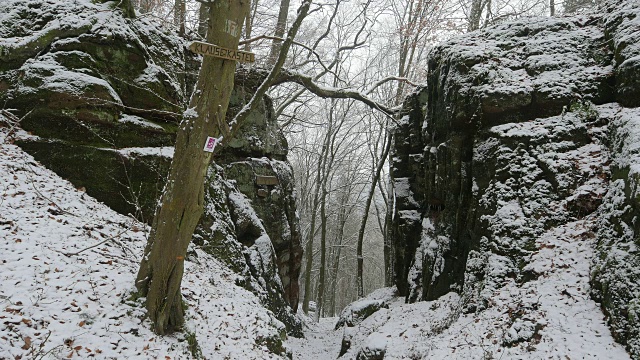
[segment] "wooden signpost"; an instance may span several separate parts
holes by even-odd
[[[273,186],[279,184],[278,178],[274,176],[265,176],[257,175],[256,178],[256,184],[259,185]]]
[[[255,55],[254,53],[224,48],[215,45],[197,41],[195,41],[190,44],[189,49],[193,52],[198,54],[207,55],[229,60],[237,61],[245,63],[251,63],[255,62]]]

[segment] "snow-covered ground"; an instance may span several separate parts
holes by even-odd
[[[131,218],[118,214],[43,167],[6,138],[8,129],[0,124],[0,359],[49,359],[72,358],[121,359],[192,359],[191,339],[195,336],[205,359],[279,359],[266,348],[266,339],[281,336],[284,326],[259,301],[251,292],[235,285],[236,275],[215,259],[200,251],[187,262],[182,291],[187,304],[187,332],[161,338],[150,331],[150,324],[144,318],[144,307],[128,300],[145,242],[147,227]]]
[[[196,249],[197,256],[189,259],[183,284],[183,293],[189,307],[187,332],[165,337],[153,335],[141,304],[128,301],[147,230],[146,225],[116,213],[41,166],[28,155],[5,139],[7,128],[0,127],[0,359],[114,358],[119,359],[192,359],[189,337],[194,334],[205,359],[278,359],[266,349],[265,339],[280,334],[284,328],[253,294],[235,285],[236,275],[214,259]],[[405,304],[403,299],[391,297],[388,289],[375,292],[368,299],[385,299],[390,308],[380,310],[352,329],[352,346],[342,359],[354,359],[362,348],[386,350],[385,359],[629,359],[622,346],[614,342],[598,305],[589,298],[589,267],[594,245],[592,218],[587,218],[553,228],[537,240],[538,250],[526,266],[541,276],[521,285],[512,280],[494,292],[489,308],[476,314],[460,314],[463,299],[452,293],[436,301]],[[344,329],[333,330],[337,319],[329,318],[307,326],[305,339],[287,339],[286,344],[295,359],[329,360],[338,357]]]
[[[333,360],[337,358],[339,354],[342,337],[342,331],[333,331],[338,318],[333,317],[331,318],[321,318],[317,324],[310,321],[306,323],[305,330],[305,338],[289,338],[288,345],[292,352],[294,359],[325,360]]]
[[[340,359],[354,359],[362,349],[383,349],[386,353],[383,359],[630,359],[623,347],[614,341],[598,306],[589,296],[589,267],[594,245],[591,219],[588,218],[551,229],[537,240],[538,249],[528,266],[541,275],[538,279],[521,284],[512,281],[496,291],[488,309],[474,314],[461,314],[463,300],[457,294],[451,293],[435,301],[405,304],[402,298],[392,297],[389,291],[377,290],[366,299],[384,299],[390,307],[378,311],[353,328],[333,330],[337,318],[324,319],[308,331],[308,339],[295,342],[294,352],[301,359],[334,359],[339,350],[343,331],[352,333],[352,348]]]
[[[344,330],[352,334],[352,348],[340,359],[354,359],[362,349],[383,349],[386,353],[383,359],[620,359],[630,359],[622,346],[614,341],[598,306],[589,296],[589,267],[594,245],[591,219],[587,218],[551,229],[537,240],[538,249],[528,266],[541,275],[538,279],[521,284],[512,281],[494,293],[489,309],[473,314],[461,314],[463,300],[457,294],[451,293],[435,301],[405,304],[402,298],[390,296],[390,292],[380,288],[366,299],[384,299],[390,309],[381,309],[351,329],[332,330],[337,318],[321,319],[320,323],[307,331],[308,339],[292,342],[295,359],[336,359]]]

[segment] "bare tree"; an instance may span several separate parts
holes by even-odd
[[[212,124],[219,124],[225,116],[234,81],[235,62],[211,57],[204,57],[196,89],[177,135],[175,150],[168,181],[161,199],[161,204],[156,213],[136,282],[138,295],[146,298],[146,305],[149,317],[154,324],[154,330],[159,334],[165,334],[181,327],[184,322],[180,286],[184,269],[184,258],[194,230],[203,211],[204,195],[204,181],[211,158],[211,153],[201,151],[208,136],[220,137],[222,129]],[[209,9],[209,27],[207,41],[229,48],[238,48],[239,35],[234,36],[225,32],[224,23],[230,19],[242,23],[248,12],[248,1],[220,2],[212,3]]]
[[[234,82],[235,62],[213,57],[205,57],[200,72],[198,83],[177,135],[175,150],[168,181],[155,215],[136,281],[138,296],[145,297],[148,314],[158,335],[179,329],[184,322],[180,286],[184,269],[184,259],[195,228],[203,210],[205,177],[211,160],[211,153],[201,150],[207,138],[212,135],[218,138],[223,134],[230,135],[230,128],[237,130],[248,115],[256,106],[284,64],[287,52],[311,4],[311,0],[305,0],[300,7],[296,20],[289,31],[288,40],[283,42],[278,60],[250,101],[236,116],[230,124],[225,123],[226,112]],[[207,34],[207,41],[227,48],[238,49],[240,32],[231,32],[226,25],[229,20],[242,25],[249,10],[249,0],[233,1],[214,1],[209,4],[209,28]]]
[[[272,44],[270,52],[268,57],[267,64],[271,64],[275,63],[281,42],[280,38],[282,38],[285,32],[290,2],[290,0],[281,0],[279,9],[278,18],[274,34],[275,38],[272,40]]]

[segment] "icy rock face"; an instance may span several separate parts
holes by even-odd
[[[210,170],[205,193],[206,209],[194,235],[194,244],[226,263],[238,276],[236,280],[237,284],[255,293],[267,308],[273,312],[277,319],[283,322],[289,334],[298,337],[302,336],[301,324],[288,302],[290,294],[283,286],[281,279],[282,262],[278,259],[275,239],[270,236],[250,199],[238,190],[238,181],[228,180],[222,167],[214,165]]]
[[[607,114],[610,122],[609,144],[611,152],[611,181],[608,192],[604,198],[598,221],[597,237],[598,243],[597,252],[592,269],[592,296],[602,304],[603,309],[609,316],[612,333],[617,340],[627,345],[628,349],[637,356],[640,354],[640,257],[637,252],[640,241],[640,225],[637,220],[640,215],[640,196],[638,189],[640,178],[640,108],[614,108]]]
[[[301,232],[296,207],[296,197],[293,171],[286,157],[288,150],[286,139],[278,128],[272,103],[268,96],[264,98],[257,110],[251,113],[245,121],[241,131],[220,153],[216,158],[216,162],[223,167],[227,178],[234,181],[238,189],[250,202],[272,243],[275,251],[276,262],[286,301],[296,312],[299,299],[299,278],[302,260]],[[251,95],[262,82],[264,73],[241,70],[236,75],[236,86],[230,102],[229,116],[240,110],[250,99]],[[239,242],[246,243],[242,237],[238,237]]]
[[[635,218],[638,209],[634,158],[639,142],[635,137],[638,112],[624,107],[639,106],[638,62],[640,37],[640,5],[635,1],[606,8],[599,16],[567,18],[531,18],[499,25],[451,40],[434,49],[429,60],[428,83],[407,98],[395,133],[391,171],[395,194],[395,206],[392,225],[395,280],[399,292],[409,302],[435,299],[451,291],[464,295],[465,311],[481,311],[491,305],[491,295],[508,280],[522,284],[542,276],[528,263],[539,250],[536,242],[546,231],[597,212],[601,223],[589,229],[589,236],[597,236],[599,253],[593,270],[594,296],[601,301],[617,339],[639,355],[637,314],[638,288],[637,226]]]
[[[121,213],[131,213],[147,221],[152,218],[156,200],[162,188],[156,185],[165,176],[170,160],[147,153],[126,157],[116,150],[127,148],[144,148],[172,146],[181,112],[197,73],[197,61],[185,48],[183,40],[164,32],[144,19],[125,19],[114,2],[66,1],[9,0],[0,3],[0,98],[6,109],[15,109],[18,116],[22,117],[21,126],[38,137],[19,143],[22,147],[48,167]]]
[[[130,213],[150,224],[171,162],[176,130],[196,79],[199,59],[186,48],[184,40],[164,32],[143,18],[135,19],[124,17],[116,2],[8,0],[0,3],[0,100],[20,116],[25,116],[20,125],[36,136],[18,140],[18,144],[45,165],[120,213]],[[241,276],[239,282],[257,294],[293,335],[301,335],[300,323],[293,314],[298,302],[298,282],[302,253],[299,225],[296,213],[292,169],[286,160],[287,144],[277,125],[271,100],[266,96],[256,110],[250,114],[242,129],[226,146],[215,148],[214,159],[218,165],[209,181],[207,206],[195,240],[210,253],[223,260]],[[243,107],[265,74],[258,72],[238,71],[227,116],[231,117]]]

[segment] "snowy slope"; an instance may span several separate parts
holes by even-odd
[[[204,359],[278,359],[266,347],[266,339],[284,335],[284,326],[268,311],[264,309],[255,295],[234,284],[236,275],[217,261],[198,249],[186,264],[183,292],[188,307],[187,314],[188,324],[186,333],[163,337],[157,336],[150,331],[150,324],[144,318],[144,306],[128,301],[144,244],[147,227],[106,207],[42,166],[6,139],[7,127],[3,128],[0,121],[0,359],[47,359],[70,358],[123,359],[192,359],[190,343],[194,333]]]
[[[332,339],[346,331],[352,336],[352,347],[341,359],[355,359],[359,353],[380,349],[385,351],[384,360],[393,359],[630,359],[622,345],[615,342],[598,306],[589,296],[589,265],[594,251],[595,241],[593,233],[594,216],[553,228],[540,237],[536,243],[538,249],[528,266],[542,275],[537,279],[521,284],[511,280],[492,294],[489,308],[479,313],[463,314],[464,300],[453,292],[437,300],[405,304],[404,298],[392,297],[379,290],[366,299],[384,299],[390,308],[380,310],[353,328],[334,331],[329,328],[320,338]],[[329,359],[331,357],[317,355],[318,351],[309,346],[305,358]],[[334,353],[339,345],[326,346],[325,354]]]

